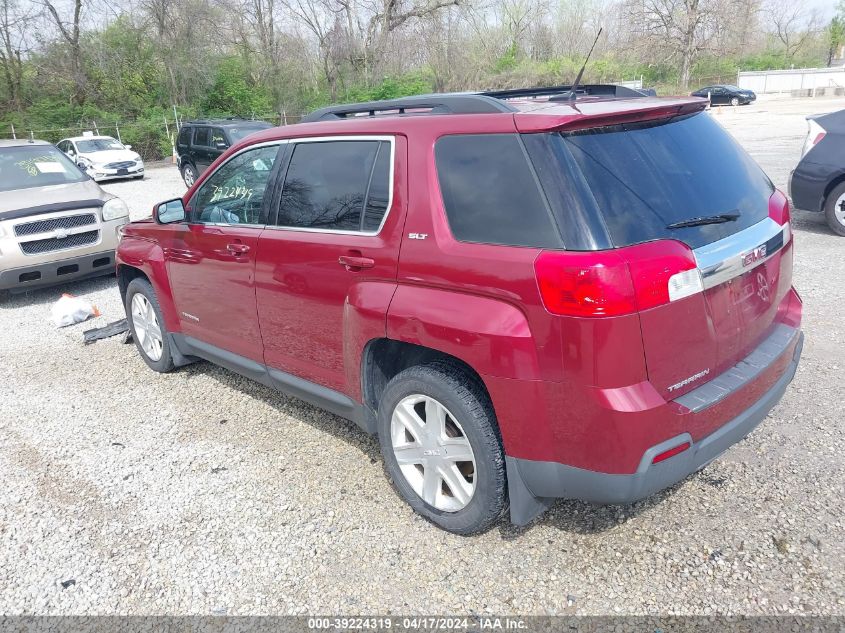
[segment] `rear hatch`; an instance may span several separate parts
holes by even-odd
[[[570,185],[562,220],[564,234],[567,221],[575,227],[595,223],[577,218],[600,217],[606,236],[592,239],[599,250],[609,246],[627,262],[637,295],[649,381],[668,399],[673,399],[701,385],[742,360],[774,329],[779,305],[791,286],[791,243],[786,202],[759,167],[707,113],[692,113],[657,120],[589,128],[568,132],[563,130],[547,135],[558,168]],[[565,241],[583,251],[586,241],[574,236]],[[538,168],[538,174],[547,190],[548,175]]]

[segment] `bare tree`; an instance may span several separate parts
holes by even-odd
[[[714,34],[719,23],[718,0],[631,0],[628,5],[629,18],[643,36],[643,44],[654,51],[662,51],[664,62],[674,61],[678,65],[680,83],[684,88],[688,87],[692,67],[704,51],[709,51]]]
[[[9,107],[19,110],[22,104],[23,80],[23,69],[22,50],[25,45],[27,29],[35,16],[34,12],[23,10],[16,0],[0,0],[0,64],[7,90]]]
[[[45,7],[49,15],[58,28],[62,38],[69,49],[72,78],[74,87],[71,101],[75,105],[82,105],[86,98],[86,86],[87,80],[83,63],[80,39],[81,35],[81,22],[83,10],[83,0],[72,0],[72,16],[68,21],[62,17],[54,4],[49,0],[42,0],[41,4]]]
[[[793,0],[770,0],[765,9],[767,23],[774,34],[783,46],[786,59],[790,61],[803,49],[819,29],[819,12]]]

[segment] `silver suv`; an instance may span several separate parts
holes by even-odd
[[[53,145],[43,141],[0,140],[0,293],[7,290],[16,291],[111,273],[115,270],[114,252],[117,245],[119,228],[128,222],[128,208],[122,200],[104,191]]]

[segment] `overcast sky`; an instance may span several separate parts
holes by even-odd
[[[814,8],[818,8],[823,14],[826,19],[832,18],[835,12],[835,8],[837,3],[836,0],[803,0],[808,5]],[[802,2],[802,0],[795,0],[798,2]]]

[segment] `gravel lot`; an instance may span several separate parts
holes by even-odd
[[[0,304],[0,385],[0,613],[77,614],[475,613],[520,614],[753,614],[804,613],[845,615],[845,533],[842,510],[845,413],[841,391],[845,343],[845,241],[828,231],[821,216],[795,212],[796,284],[805,301],[806,350],[794,384],[766,422],[746,440],[702,472],[669,491],[633,506],[597,508],[577,502],[563,502],[522,530],[505,524],[472,538],[452,537],[416,517],[392,490],[383,473],[376,441],[336,417],[203,362],[165,376],[150,372],[133,347],[113,338],[85,348],[80,332],[124,316],[113,277],[15,296]],[[811,100],[768,99],[752,106],[713,113],[750,150],[781,188],[798,158],[806,129],[803,114],[845,108],[845,99]],[[174,165],[150,169],[146,181],[108,184],[106,188],[128,201],[134,219],[147,215],[153,203],[185,191]],[[104,315],[95,321],[57,331],[49,320],[50,304],[64,291],[92,298]]]

